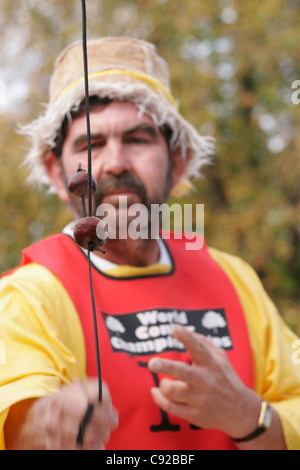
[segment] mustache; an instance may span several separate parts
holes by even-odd
[[[97,205],[101,204],[104,197],[116,191],[123,190],[129,190],[136,192],[144,205],[147,201],[146,190],[143,184],[136,176],[126,171],[118,175],[108,174],[103,176],[98,183],[97,189],[94,195],[94,198]]]

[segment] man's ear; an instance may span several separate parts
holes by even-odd
[[[65,202],[69,202],[70,200],[69,194],[67,190],[65,178],[64,173],[60,159],[56,157],[53,153],[49,153],[44,162],[46,171],[49,178],[53,186],[54,187],[59,198]]]
[[[171,189],[170,196],[177,197],[175,198],[180,198],[188,193],[192,189],[192,185],[189,179],[185,176],[187,164],[187,159],[182,157],[181,149],[179,148],[174,151],[173,156],[173,176]]]
[[[173,163],[173,169],[172,188],[173,188],[177,185],[184,174],[186,169],[186,161],[182,156],[181,148],[179,147],[174,150],[174,151],[172,155]]]

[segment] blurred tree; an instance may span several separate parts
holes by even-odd
[[[204,178],[194,182],[196,190],[182,202],[205,203],[205,230],[209,244],[242,257],[253,265],[283,314],[294,329],[300,333],[299,305],[300,251],[300,186],[298,182],[300,167],[299,107],[291,102],[293,80],[300,79],[299,40],[300,0],[247,0],[241,3],[234,0],[214,0],[210,2],[155,0],[87,0],[88,24],[89,37],[112,35],[127,35],[148,40],[156,44],[161,54],[170,64],[173,89],[173,94],[180,99],[180,111],[204,134],[213,134],[218,140],[217,152],[213,164],[204,171]],[[23,124],[36,117],[43,109],[42,103],[47,102],[47,86],[55,58],[69,42],[81,38],[81,1],[2,0],[0,7],[0,79],[2,84],[0,100],[1,148],[2,176],[0,190],[3,216],[0,222],[0,271],[7,269],[18,263],[22,246],[59,229],[69,220],[70,214],[56,198],[27,187],[24,181],[25,171],[19,168],[27,143],[13,131],[20,120]]]

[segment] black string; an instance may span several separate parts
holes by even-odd
[[[87,21],[85,0],[81,0],[82,8],[82,31],[83,53],[84,68],[85,90],[86,111],[87,129],[88,157],[88,196],[89,216],[92,216],[92,168],[91,145],[90,125],[89,106],[89,98],[88,75],[88,65],[87,42],[87,29],[86,25]],[[90,252],[93,249],[88,249],[88,259],[89,269],[90,285],[92,308],[93,313],[94,329],[98,376],[99,390],[99,402],[102,402],[102,387],[101,372],[100,355],[98,337],[97,318],[95,304],[92,276],[92,269],[91,265]]]
[[[101,369],[100,358],[99,345],[98,336],[97,319],[95,305],[94,292],[93,288],[91,266],[90,251],[88,251],[89,270],[90,282],[91,296],[93,312],[94,328],[95,341],[96,349],[97,369],[98,373],[99,391],[99,395],[98,399],[100,403],[102,399],[102,390]]]
[[[82,446],[84,438],[85,430],[87,426],[88,425],[94,411],[94,406],[93,404],[89,404],[87,408],[86,413],[83,419],[80,424],[78,434],[76,440],[77,445]]]
[[[86,217],[86,213],[85,200],[85,195],[82,195],[81,199],[82,207],[83,217]]]
[[[88,212],[90,217],[92,214],[92,186],[91,151],[91,140],[89,106],[89,94],[88,71],[88,64],[87,41],[87,26],[86,4],[85,0],[81,0],[82,6],[82,33],[83,53],[84,71],[85,93],[86,114],[87,124],[87,131],[88,153],[88,202],[89,208]]]

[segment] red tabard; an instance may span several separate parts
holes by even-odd
[[[102,378],[109,386],[113,403],[119,413],[119,428],[111,436],[106,450],[159,449],[164,450],[218,450],[235,449],[233,442],[223,433],[217,430],[200,429],[177,417],[165,413],[154,404],[149,389],[158,384],[161,376],[151,373],[146,366],[148,361],[153,355],[189,362],[190,358],[181,345],[172,336],[170,331],[172,323],[180,323],[209,337],[213,343],[224,348],[235,370],[246,385],[252,389],[254,381],[253,361],[244,314],[238,297],[228,277],[210,255],[204,246],[201,250],[187,251],[184,246],[185,240],[170,239],[165,241],[173,262],[172,273],[119,279],[108,276],[93,268],[93,279],[99,336]],[[24,250],[22,264],[36,262],[43,265],[59,278],[69,294],[79,314],[85,338],[87,359],[87,374],[91,377],[97,375],[93,323],[87,258],[73,240],[68,235],[58,234],[39,242]]]

